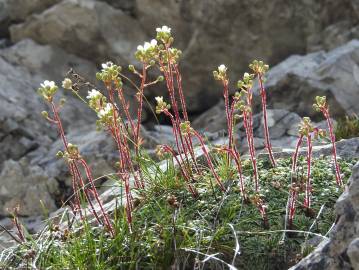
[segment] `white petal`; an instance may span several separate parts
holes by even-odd
[[[157,44],[157,40],[153,39],[151,40],[151,44],[154,48]]]

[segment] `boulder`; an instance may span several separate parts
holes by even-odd
[[[214,82],[211,73],[218,65],[224,63],[229,67],[229,74],[234,83],[246,69],[253,58],[260,58],[272,65],[276,64],[292,54],[303,54],[311,50],[330,49],[343,44],[354,38],[359,38],[357,25],[359,18],[356,5],[354,0],[346,0],[339,2],[331,0],[312,1],[300,0],[293,5],[283,0],[267,1],[247,1],[223,0],[211,2],[201,0],[197,1],[157,0],[116,1],[108,0],[46,0],[40,7],[33,1],[36,8],[28,7],[27,15],[32,10],[39,12],[30,16],[21,15],[27,19],[17,24],[12,24],[10,28],[11,40],[15,42],[29,37],[42,44],[56,45],[69,52],[99,63],[109,59],[116,60],[123,65],[134,62],[133,54],[137,45],[154,36],[156,27],[166,24],[172,28],[176,40],[175,45],[184,51],[181,66],[184,88],[190,113],[198,113],[214,105],[221,94],[220,86]],[[163,87],[155,87],[154,92],[162,95],[164,91]]]
[[[153,35],[153,30],[156,26],[165,24],[173,28],[177,46],[184,51],[182,63],[184,89],[191,112],[197,112],[213,106],[221,95],[221,87],[212,79],[212,71],[220,64],[226,64],[229,68],[229,75],[233,82],[237,81],[253,59],[261,59],[272,65],[277,64],[291,54],[304,54],[307,50],[320,49],[333,49],[325,44],[333,43],[337,46],[344,44],[353,38],[359,38],[355,29],[359,19],[356,2],[352,0],[338,1],[329,0],[315,1],[299,0],[294,4],[283,0],[267,1],[250,1],[223,0],[207,2],[203,0],[181,1],[173,0],[168,1],[160,0],[136,0],[138,19],[148,35]],[[338,37],[333,33],[332,38],[325,40],[323,31],[333,25],[340,25],[340,29],[354,29]]]
[[[45,170],[36,165],[29,166],[27,158],[23,158],[19,162],[12,160],[7,160],[3,165],[0,175],[1,184],[0,195],[0,216],[7,216],[15,207],[19,206],[19,215],[24,216],[34,216],[43,214],[45,209],[50,212],[56,209],[55,201],[54,197],[59,193],[58,184],[54,178],[50,178]]]
[[[105,2],[101,2],[92,0],[64,0],[41,13],[28,18],[25,22],[20,24],[11,26],[10,30],[12,41],[16,42],[25,38],[30,38],[42,44],[46,44],[55,45],[62,48],[68,52],[99,62],[105,62],[108,57],[115,59],[124,65],[134,61],[134,53],[138,44],[143,43],[146,37],[138,22],[122,11],[114,8]]]
[[[280,108],[295,112],[302,116],[309,116],[317,119],[322,118],[321,114],[315,112],[312,108],[315,96],[320,95],[326,95],[330,106],[331,116],[335,118],[348,114],[359,113],[359,97],[357,91],[359,83],[359,40],[354,40],[327,53],[322,51],[302,56],[296,55],[290,57],[274,67],[267,73],[267,80],[265,84],[267,92],[267,99],[268,103],[271,108]],[[253,92],[258,93],[258,87],[255,87]]]
[[[12,23],[17,22],[23,21],[29,16],[36,13],[40,12],[61,0],[0,0],[0,37],[9,37],[9,27]]]

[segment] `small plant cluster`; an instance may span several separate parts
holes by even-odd
[[[188,116],[179,66],[181,51],[173,46],[174,40],[169,27],[165,26],[156,29],[156,38],[137,47],[135,56],[139,63],[139,68],[130,64],[127,69],[139,80],[138,85],[124,74],[122,67],[110,62],[102,64],[102,68],[95,77],[104,84],[105,91],[101,91],[73,72],[69,72],[68,77],[63,80],[62,87],[70,91],[92,109],[98,117],[97,124],[98,129],[107,132],[117,145],[118,157],[116,179],[124,186],[126,228],[118,228],[119,224],[111,219],[102,202],[95,185],[90,166],[82,156],[78,147],[68,141],[60,117],[60,109],[65,103],[64,98],[58,101],[55,97],[59,87],[52,81],[45,81],[39,89],[39,93],[49,105],[51,112],[43,111],[43,115],[48,121],[56,126],[63,144],[63,150],[58,152],[57,156],[64,159],[71,175],[74,198],[71,205],[73,213],[77,216],[88,226],[86,219],[86,209],[89,209],[96,220],[112,238],[117,239],[119,235],[128,238],[124,233],[131,235],[135,224],[142,221],[136,219],[140,214],[136,213],[136,209],[140,203],[138,195],[146,197],[145,192],[153,192],[160,182],[154,183],[148,166],[156,167],[159,172],[158,166],[152,163],[148,164],[149,159],[142,149],[141,123],[145,91],[147,87],[165,81],[170,102],[166,102],[162,96],[156,97],[156,113],[165,115],[171,121],[173,134],[175,141],[174,145],[159,145],[156,150],[157,155],[174,166],[167,166],[168,173],[178,170],[180,174],[174,173],[171,177],[176,180],[170,184],[179,189],[185,185],[192,198],[192,202],[201,199],[204,185],[209,179],[215,200],[220,196],[225,199],[229,192],[227,188],[229,179],[238,179],[238,190],[243,203],[249,207],[254,207],[261,217],[263,227],[268,230],[271,201],[266,200],[269,183],[261,161],[257,160],[253,131],[253,83],[258,82],[261,99],[265,145],[270,162],[269,170],[273,172],[280,171],[272,149],[267,118],[267,92],[264,85],[265,79],[269,66],[261,61],[254,60],[249,66],[251,73],[246,72],[237,84],[238,91],[231,97],[229,87],[230,83],[227,67],[222,64],[213,73],[214,79],[222,83],[228,136],[228,144],[212,147],[207,145],[204,137],[192,127]],[[313,216],[313,172],[313,140],[321,139],[326,136],[326,132],[313,126],[309,117],[304,117],[299,127],[297,144],[291,160],[289,183],[286,221],[292,230],[297,206],[301,204],[309,217]],[[322,113],[327,121],[335,171],[336,186],[343,187],[343,182],[337,156],[333,126],[330,116],[328,103],[325,97],[316,97],[314,109]],[[238,144],[235,140],[235,126],[242,121],[244,125],[249,152],[249,161],[242,159]],[[135,120],[125,93],[125,82],[136,88],[137,111]],[[299,152],[304,140],[306,144],[306,166],[301,166]],[[174,209],[178,209],[181,204],[178,197],[169,195],[167,201]],[[160,74],[155,80],[150,80],[149,69]],[[79,90],[84,86],[90,87],[85,99]],[[202,151],[205,162],[198,161],[197,150]],[[272,186],[283,189],[283,183],[276,184],[274,177]],[[83,200],[88,204],[89,208],[82,206]],[[217,189],[212,184],[213,178],[217,184]],[[175,211],[173,223],[179,214]],[[25,241],[24,236],[18,237]],[[303,198],[303,203],[298,202]],[[306,168],[306,174],[302,173]],[[177,166],[175,170],[174,161]]]
[[[165,80],[170,100],[169,104],[161,97],[156,97],[156,114],[164,113],[170,119],[175,140],[175,149],[168,145],[160,145],[157,149],[158,155],[170,154],[176,161],[189,190],[195,199],[198,195],[194,183],[203,176],[204,172],[197,163],[193,138],[198,140],[206,160],[209,172],[216,181],[220,189],[225,193],[225,188],[218,174],[204,139],[199,132],[192,128],[188,116],[182,86],[182,80],[179,68],[179,60],[182,52],[173,46],[174,39],[171,34],[171,29],[166,26],[156,29],[157,34],[155,39],[138,46],[135,56],[141,64],[142,70],[138,71],[133,65],[129,65],[129,70],[140,78],[140,85],[138,86],[122,73],[122,67],[109,62],[102,64],[102,70],[96,74],[96,78],[104,83],[107,93],[107,97],[96,89],[89,90],[86,102],[78,93],[78,82],[74,84],[71,79],[67,78],[63,81],[63,88],[71,90],[94,110],[98,117],[97,126],[106,130],[115,141],[119,152],[118,170],[117,175],[124,184],[127,203],[127,216],[129,227],[132,223],[133,197],[131,190],[130,177],[134,177],[135,188],[144,189],[146,184],[141,169],[138,163],[141,158],[140,148],[142,140],[140,134],[140,126],[143,107],[143,98],[145,88],[158,82]],[[213,72],[214,78],[222,83],[228,132],[228,145],[220,146],[218,150],[227,154],[227,162],[229,166],[234,161],[240,181],[240,187],[242,198],[246,201],[252,201],[258,208],[262,216],[265,226],[269,227],[266,212],[267,206],[262,197],[260,185],[260,177],[257,166],[257,154],[254,146],[253,125],[253,86],[255,78],[259,84],[262,107],[265,144],[271,164],[274,168],[276,164],[271,145],[267,119],[266,91],[264,85],[265,75],[270,67],[262,61],[255,60],[248,66],[253,73],[244,73],[243,78],[237,82],[238,90],[231,100],[229,93],[229,79],[226,66],[222,64]],[[65,147],[65,152],[58,154],[64,157],[69,165],[69,169],[73,178],[73,188],[76,194],[75,209],[81,213],[79,189],[85,190],[85,196],[99,222],[104,224],[108,230],[112,232],[110,220],[104,210],[93,182],[90,168],[81,156],[77,147],[67,142],[58,111],[65,101],[61,100],[58,106],[54,104],[53,97],[58,89],[54,82],[45,81],[39,91],[45,100],[49,102],[54,115],[53,119],[49,117],[47,112],[42,113],[49,121],[56,124]],[[289,204],[289,225],[294,217],[299,182],[295,178],[299,148],[305,138],[307,144],[307,175],[305,181],[305,198],[304,205],[310,212],[311,200],[311,184],[312,140],[325,137],[325,132],[313,126],[309,118],[305,117],[299,127],[299,137],[295,151],[293,155],[292,174]],[[240,152],[234,138],[235,124],[242,120],[245,130],[253,172],[254,192],[250,198],[243,175]],[[330,119],[329,108],[325,97],[317,97],[314,106],[315,110],[322,112],[327,121],[331,142],[337,182],[338,186],[342,186],[342,182],[336,153],[335,140],[332,123]],[[137,90],[136,96],[138,101],[137,116],[137,122],[133,119],[129,109],[129,104],[125,98],[123,86],[123,79],[130,81]],[[151,68],[157,68],[162,74],[154,81],[148,81],[147,70]],[[80,174],[79,165],[85,168],[87,178],[91,188],[85,189],[85,183]],[[94,196],[101,210],[102,221],[92,205],[90,193]],[[117,105],[115,97],[118,99],[120,106]],[[131,150],[132,144],[134,148],[133,154]]]
[[[346,139],[350,138],[357,137],[359,136],[359,116],[355,114],[352,115],[348,116],[347,117],[346,115],[344,119],[338,119],[334,132],[337,140]]]

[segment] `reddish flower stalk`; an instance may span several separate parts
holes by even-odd
[[[96,187],[95,187],[91,171],[87,164],[85,160],[81,158],[81,159],[78,160],[83,167],[85,171],[88,181],[90,184],[92,189],[90,190],[92,191],[97,202],[100,208],[104,221],[104,223],[113,238],[115,235],[115,233],[111,223],[106,212],[103,207],[103,205],[99,197]]]
[[[311,207],[311,178],[310,180],[311,174],[311,165],[312,151],[312,147],[311,134],[308,134],[306,138],[307,138],[307,172],[306,187],[305,194],[304,207],[308,209]]]
[[[213,164],[209,155],[202,137],[201,136],[196,130],[192,129],[193,134],[197,137],[200,142],[202,150],[207,160],[207,162],[209,166],[212,173],[216,180],[218,185],[220,186],[221,190],[225,192],[225,189],[219,177],[214,168]]]
[[[189,121],[188,115],[187,113],[186,104],[183,92],[182,85],[182,78],[179,69],[178,64],[174,64],[173,66],[176,76],[177,85],[182,111],[183,117],[185,121]],[[185,140],[194,164],[197,173],[201,173],[198,167],[197,161],[194,154],[194,149],[192,140],[190,134],[189,134]]]
[[[126,162],[125,163],[132,172],[135,179],[136,186],[139,188],[144,188],[145,184],[139,167],[138,169],[140,173],[140,179],[138,179],[136,172],[134,168],[129,149],[127,141],[129,139],[125,137],[126,130],[120,122],[119,124],[119,114],[116,106],[114,100],[113,90],[110,84],[106,85],[109,94],[109,98],[113,109],[113,120],[112,127],[108,127],[112,130],[112,135],[118,147],[118,150],[120,154],[121,159],[125,157]],[[135,143],[136,155],[138,155],[138,149],[139,145],[137,141],[136,143],[137,137],[137,132],[135,132]],[[129,112],[126,113],[129,115]]]
[[[259,211],[263,221],[263,224],[264,228],[269,228],[269,224],[268,217],[266,211],[267,207],[258,193],[257,194],[256,193],[252,199],[253,202],[257,207]]]
[[[74,179],[75,182],[79,182],[80,183],[80,187],[84,190],[85,197],[87,202],[89,203],[91,211],[99,224],[103,224],[103,223],[98,215],[94,206],[92,202],[91,196],[89,194],[89,190],[93,189],[91,188],[93,187],[88,188],[86,187],[79,169],[77,164],[73,161],[69,162],[69,163],[71,174],[73,175]],[[80,210],[81,218],[83,218],[82,216],[81,207]]]
[[[290,196],[288,205],[289,209],[288,220],[288,225],[290,229],[293,227],[293,222],[295,214],[296,208],[296,203],[298,195],[298,188],[293,184],[292,184],[290,192]]]
[[[169,51],[169,47],[170,46],[166,45],[167,64],[166,67],[161,59],[159,62],[160,67],[164,75],[166,81],[166,85],[169,93],[171,104],[174,114],[174,118],[178,129],[177,132],[178,136],[181,143],[182,149],[179,148],[179,153],[184,153],[187,161],[189,160],[187,152],[191,152],[190,156],[192,157],[194,164],[196,161],[193,157],[195,156],[194,153],[193,145],[191,137],[187,137],[190,142],[187,146],[185,143],[183,137],[179,129],[181,120],[175,95],[174,78],[174,72],[176,75],[179,95],[183,113],[185,120],[189,118],[187,114],[185,101],[182,88],[180,72],[176,64],[174,64]]]
[[[303,134],[300,134],[300,136],[296,144],[295,150],[292,157],[291,181],[290,193],[289,197],[288,206],[289,210],[288,219],[289,228],[292,228],[294,218],[296,209],[296,202],[298,194],[298,189],[293,182],[293,178],[296,173],[297,169],[297,165],[299,149],[302,143],[303,139]]]
[[[234,149],[224,148],[223,150],[227,152],[231,155],[234,160],[236,164],[237,170],[239,175],[240,183],[240,188],[243,199],[247,202],[248,198],[245,191],[245,186],[243,176],[241,163],[240,156],[238,152],[234,147]]]
[[[232,149],[233,137],[233,133],[232,120],[229,103],[229,96],[228,83],[229,83],[227,79],[224,79],[223,82],[223,93],[225,106],[225,110],[227,122],[228,134],[229,138],[228,147],[230,149]],[[229,161],[230,163],[230,160]]]
[[[341,177],[340,167],[337,160],[337,153],[335,141],[336,141],[334,132],[333,131],[333,125],[331,119],[330,120],[329,109],[324,107],[322,111],[326,119],[327,124],[332,145],[332,155],[334,160],[335,170],[336,181],[338,186],[342,186],[343,184]]]
[[[84,189],[85,196],[97,221],[101,224],[102,223],[90,198],[84,184],[79,168],[75,162],[70,161],[68,164],[70,172],[72,176],[73,180],[73,185],[75,196],[75,206],[79,209],[81,218],[82,214],[79,195],[79,187]],[[69,153],[69,145],[66,138],[61,120],[59,116],[58,110],[52,99],[49,100],[54,116],[54,120],[47,118],[53,121],[50,122],[56,123],[58,128],[59,133],[64,145],[66,152]],[[94,193],[97,194],[96,187],[92,184],[92,192],[96,192]],[[103,217],[108,220],[107,214],[103,211]],[[109,227],[111,235],[114,236],[114,231]],[[99,200],[99,207],[103,210],[102,204]],[[79,181],[80,187],[77,186]],[[96,199],[98,199],[98,195],[97,197]]]
[[[243,116],[244,124],[247,140],[248,145],[253,169],[253,174],[255,182],[255,189],[257,193],[259,190],[259,184],[258,169],[256,159],[256,154],[254,146],[253,135],[252,121],[251,118],[252,118],[251,113],[250,114],[249,112],[247,116],[247,112],[243,112]]]
[[[192,194],[194,198],[198,197],[198,193],[196,189],[190,184],[191,180],[189,176],[187,174],[183,167],[181,162],[179,160],[174,150],[170,147],[166,145],[162,145],[164,151],[170,153],[176,161],[180,169],[181,173],[185,179],[189,190]]]
[[[129,122],[135,138],[136,134],[136,127],[129,111],[129,104],[127,103],[123,94],[123,89],[121,88],[119,89],[117,89],[118,96],[118,100],[119,99],[124,112],[125,112],[126,118],[127,118]],[[138,145],[135,141],[135,147]]]
[[[78,181],[77,177],[75,173],[74,165],[70,162],[67,163],[72,179],[72,189],[73,187],[75,201],[74,206],[74,213],[75,213],[79,212],[80,214],[81,219],[83,219],[83,217],[80,200],[79,194],[79,190],[84,187],[84,185],[82,181],[80,181],[80,187],[78,187]],[[86,198],[87,200],[87,197],[86,190],[84,190]],[[95,217],[97,215],[96,212],[94,213]]]
[[[294,177],[292,176],[296,174],[297,164],[299,149],[302,143],[303,139],[303,134],[300,134],[300,137],[299,137],[297,142],[296,145],[294,153],[292,157],[292,171],[291,169],[292,178]]]
[[[266,143],[266,147],[271,161],[273,167],[277,166],[276,165],[276,162],[273,155],[272,148],[270,140],[269,131],[267,122],[267,118],[266,99],[266,93],[265,89],[263,85],[263,79],[261,74],[258,74],[258,78],[260,87],[260,91],[262,104],[263,120],[264,126],[263,125],[265,138]]]
[[[20,223],[18,219],[19,206],[15,207],[12,221],[15,226],[17,233],[18,236],[22,244],[23,243],[26,241],[25,238],[22,225]]]
[[[131,162],[128,149],[124,144],[126,141],[122,138],[120,136],[121,132],[116,128],[110,126],[108,127],[117,145],[120,157],[118,174],[124,184],[125,188],[125,193],[127,205],[126,206],[126,211],[127,221],[130,228],[131,230],[132,226],[132,198],[130,185],[129,180],[129,175],[127,171],[128,167],[131,166]],[[135,177],[135,182],[138,186],[139,184]]]
[[[164,114],[170,118],[172,126],[172,130],[175,138],[176,146],[178,150],[178,153],[180,157],[181,161],[183,164],[185,163],[183,159],[182,154],[183,153],[181,150],[179,142],[179,134],[181,134],[181,132],[180,128],[177,124],[173,115],[167,110],[167,109],[162,112],[166,113]],[[188,160],[187,158],[186,161],[188,169],[189,169],[189,165]]]
[[[178,64],[175,64],[173,65],[176,76],[177,86],[180,99],[183,116],[185,121],[189,121],[187,112],[185,100],[182,88],[182,80],[180,72],[178,66]]]
[[[139,104],[137,114],[137,126],[135,134],[135,143],[136,155],[138,156],[139,154],[138,150],[139,152],[140,133],[140,127],[142,118],[143,102],[144,89],[146,81],[146,73],[147,65],[145,64],[143,64],[142,68],[141,83],[140,87],[140,91],[138,94],[138,98]]]

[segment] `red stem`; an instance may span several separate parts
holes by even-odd
[[[198,193],[195,188],[194,189],[190,183],[190,178],[185,171],[182,166],[182,164],[178,159],[176,154],[172,148],[166,145],[163,145],[164,150],[167,152],[171,153],[172,155],[175,159],[179,167],[182,174],[185,179],[188,186],[190,192],[192,193],[193,197],[197,197],[198,195]]]
[[[338,186],[342,186],[343,184],[341,177],[340,167],[337,160],[337,152],[335,142],[336,141],[334,132],[333,131],[333,127],[332,122],[330,119],[329,111],[327,108],[323,108],[322,111],[326,119],[330,135],[332,146],[332,153],[334,161],[335,166],[335,170],[336,182]]]
[[[311,206],[311,182],[310,178],[311,174],[311,161],[312,151],[311,134],[308,134],[307,137],[307,172],[306,187],[305,196],[304,207],[309,209]]]
[[[82,165],[85,170],[86,175],[89,182],[92,188],[92,191],[99,206],[103,217],[104,218],[104,222],[110,233],[113,238],[115,234],[114,231],[114,230],[106,212],[103,207],[103,205],[100,199],[96,188],[94,184],[92,175],[91,171],[86,162],[84,159],[80,159],[79,161]]]
[[[214,168],[213,164],[209,155],[206,149],[205,143],[204,142],[202,138],[199,133],[195,130],[193,130],[194,134],[199,140],[202,147],[202,150],[207,160],[207,162],[210,168],[212,173],[221,189],[221,190],[225,192],[225,189],[219,177]]]
[[[258,74],[258,78],[260,86],[261,99],[262,103],[263,118],[264,124],[264,132],[266,144],[266,147],[273,167],[277,166],[276,165],[276,162],[273,155],[272,150],[270,139],[268,126],[267,122],[267,118],[266,99],[266,93],[263,83],[262,75]]]

